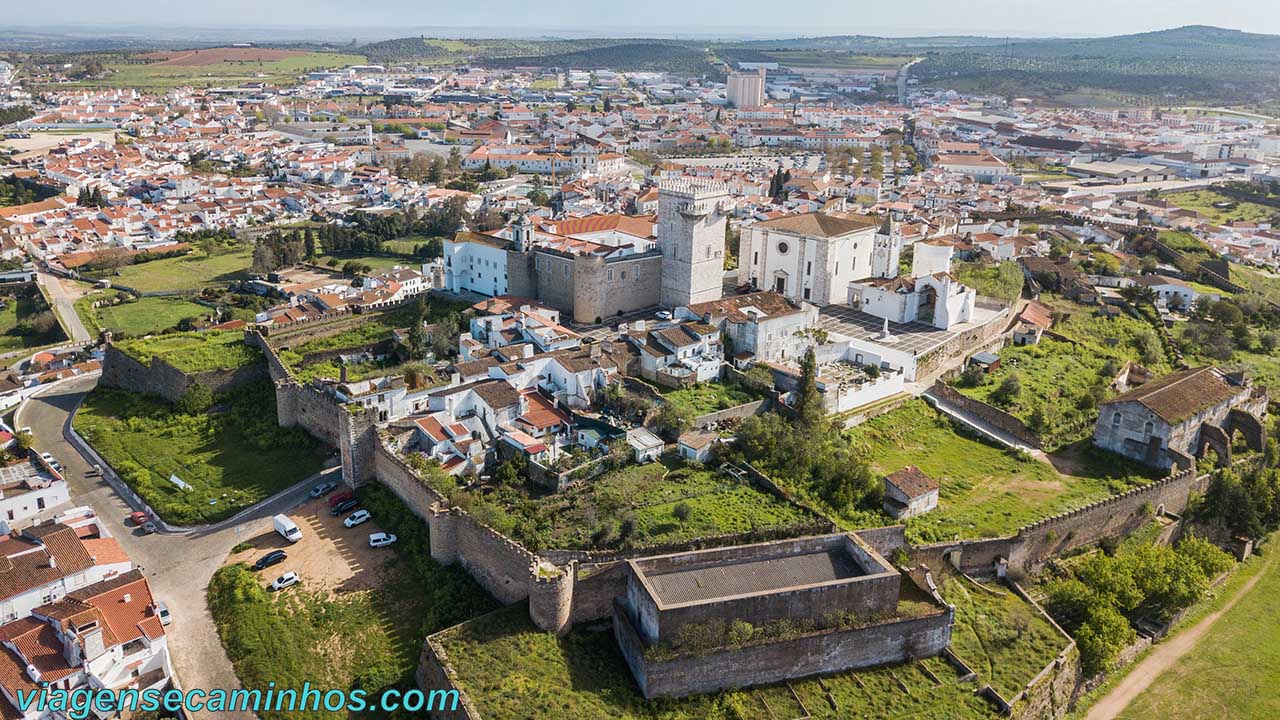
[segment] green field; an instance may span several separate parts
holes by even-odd
[[[145,395],[101,387],[87,395],[74,420],[76,428],[113,469],[167,522],[182,526],[217,522],[259,502],[321,470],[324,455],[317,441],[299,428],[280,428],[276,422],[275,396],[269,383],[257,383],[235,389],[205,413],[185,414],[174,411],[167,402]],[[186,491],[168,480],[174,474],[191,487]]]
[[[663,462],[626,466],[558,493],[546,495],[499,494],[497,501],[516,537],[532,549],[578,549],[677,542],[701,537],[759,530],[811,526],[818,518],[750,485],[739,483],[715,471],[685,467],[680,460],[669,455]],[[628,537],[620,525],[624,516],[632,517],[634,528]],[[683,522],[674,513],[678,504],[687,506],[690,514]]]
[[[1069,641],[1056,630],[1044,616],[1005,587],[994,584],[980,586],[953,573],[945,573],[940,590],[944,598],[956,607],[956,624],[953,632],[951,650],[1006,698],[1013,697],[1066,647]]]
[[[127,340],[113,345],[120,351],[144,365],[149,365],[153,356],[158,356],[183,372],[192,373],[239,368],[262,360],[263,356],[259,348],[244,343],[243,334],[235,331],[207,331],[199,332],[176,333],[151,338]]]
[[[154,297],[143,297],[138,300],[118,305],[93,308],[86,303],[82,311],[78,303],[77,310],[86,326],[94,330],[110,330],[118,337],[134,337],[171,330],[183,319],[200,317],[212,313],[212,308],[178,298]]]
[[[913,59],[909,56],[878,56],[836,51],[831,52],[812,50],[772,50],[767,52],[768,56],[783,65],[799,68],[829,68],[855,70],[886,71],[892,76],[903,65]]]
[[[730,720],[805,717],[826,720],[869,718],[889,720],[983,720],[998,717],[993,707],[973,693],[982,682],[961,683],[954,668],[939,658],[927,658],[920,664],[905,664],[831,675],[779,685],[682,698],[647,701],[640,695],[610,632],[578,630],[563,638],[539,630],[529,621],[526,607],[517,606],[486,615],[444,632],[441,638],[461,690],[466,693],[486,720],[525,720],[529,718],[570,718],[577,720]],[[943,682],[938,686],[920,667],[922,663]]]
[[[1136,720],[1156,717],[1171,720],[1263,720],[1280,717],[1280,636],[1280,605],[1274,601],[1280,590],[1280,563],[1271,556],[1275,549],[1273,543],[1266,546],[1266,555],[1251,561],[1260,565],[1261,578],[1252,590],[1217,620],[1191,651],[1157,677],[1149,687],[1137,696],[1119,716],[1120,720]],[[1224,598],[1253,574],[1242,569],[1218,597]]]
[[[945,418],[920,401],[914,401],[851,429],[848,434],[855,446],[862,450],[876,472],[884,475],[912,464],[940,483],[939,506],[933,511],[907,521],[908,537],[916,543],[963,538],[992,537],[1010,534],[1022,525],[1087,504],[1150,480],[1149,475],[1116,457],[1086,448],[1053,459],[1063,472],[1051,465],[960,435]],[[852,528],[885,525],[889,521],[880,515],[847,517],[832,513],[842,525]]]
[[[737,385],[720,382],[705,382],[687,388],[663,391],[663,400],[691,417],[696,417],[757,400],[763,398],[760,394],[751,392]]]
[[[1227,196],[1211,190],[1198,190],[1166,194],[1162,198],[1181,208],[1198,212],[1206,221],[1216,224],[1224,224],[1237,221],[1250,222],[1266,222],[1280,215],[1280,210],[1261,204],[1234,200]],[[1229,208],[1218,208],[1213,206],[1218,203],[1229,203],[1233,206]]]
[[[205,65],[171,65],[152,63],[108,63],[107,68],[109,73],[104,79],[85,81],[59,87],[114,87],[158,90],[187,85],[198,87],[238,84],[248,82],[265,82],[273,84],[294,84],[298,76],[307,72],[364,63],[366,58],[362,55],[320,52],[309,52],[304,54],[273,61],[226,61]]]
[[[118,275],[105,276],[100,273],[88,273],[88,277],[106,277],[113,284],[133,289],[139,292],[188,291],[200,290],[206,287],[223,285],[248,278],[247,272],[252,262],[252,248],[244,248],[230,251],[216,252],[209,257],[198,251],[185,256],[161,259],[127,266],[120,269]]]
[[[63,341],[66,337],[57,319],[39,292],[35,291],[22,297],[14,296],[0,297],[5,306],[0,309],[0,352],[8,352],[54,344]]]
[[[309,576],[297,587],[274,595],[264,590],[265,578],[239,563],[219,569],[208,586],[208,602],[219,636],[242,684],[248,688],[266,688],[271,681],[278,687],[300,689],[305,681],[316,687],[365,690],[372,697],[385,688],[412,688],[425,635],[488,611],[496,605],[458,565],[444,567],[431,560],[426,525],[386,488],[373,482],[361,489],[362,500],[382,528],[398,536],[398,542],[385,551],[395,556],[379,574],[376,588],[330,595],[308,589]],[[348,718],[348,713],[299,710],[286,712],[268,711],[259,713],[264,720],[311,720]]]

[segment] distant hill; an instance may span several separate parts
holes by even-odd
[[[536,55],[487,60],[486,65],[493,67],[508,67],[531,66],[586,69],[615,69],[625,71],[661,70],[694,74],[703,74],[714,70],[705,51],[682,45],[657,42],[633,42],[611,46],[549,55]]]

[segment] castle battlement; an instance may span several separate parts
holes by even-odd
[[[730,194],[728,186],[721,184],[693,178],[673,178],[659,181],[658,186],[660,195],[673,196],[688,200],[701,200],[719,198]]]

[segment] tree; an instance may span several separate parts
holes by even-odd
[[[801,374],[795,394],[794,406],[797,417],[797,424],[803,428],[814,428],[820,423],[825,415],[825,410],[821,396],[816,385],[816,357],[812,347],[807,348],[800,365]]]
[[[175,411],[181,414],[191,415],[205,412],[213,403],[213,397],[211,391],[205,386],[195,382],[189,387],[174,405]]]
[[[1103,671],[1110,667],[1121,650],[1136,640],[1136,633],[1125,618],[1115,608],[1104,605],[1093,608],[1089,613],[1086,622],[1080,627],[1075,636],[1081,655],[1082,665],[1086,673],[1092,675]]]
[[[997,388],[991,393],[990,398],[995,404],[1000,405],[1007,406],[1011,404],[1018,398],[1021,393],[1022,389],[1020,378],[1017,374],[1011,374],[1005,378]]]
[[[689,504],[684,501],[677,503],[673,509],[673,514],[681,526],[685,525],[691,517],[692,510]]]
[[[424,294],[419,294],[415,300],[413,319],[408,332],[407,342],[410,358],[416,360],[425,357],[428,347],[429,339],[425,329],[425,325],[427,314],[427,308]]]
[[[677,437],[692,426],[693,417],[686,409],[673,403],[668,402],[662,404],[653,419],[654,425],[671,437]]]

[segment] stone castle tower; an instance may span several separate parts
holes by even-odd
[[[657,234],[662,260],[660,303],[663,307],[675,307],[720,299],[723,288],[724,242],[730,193],[726,187],[682,178],[659,183],[658,221]]]
[[[892,278],[899,276],[899,265],[902,246],[901,237],[894,237],[891,219],[886,215],[883,224],[874,237],[871,261],[871,276],[878,278]]]

